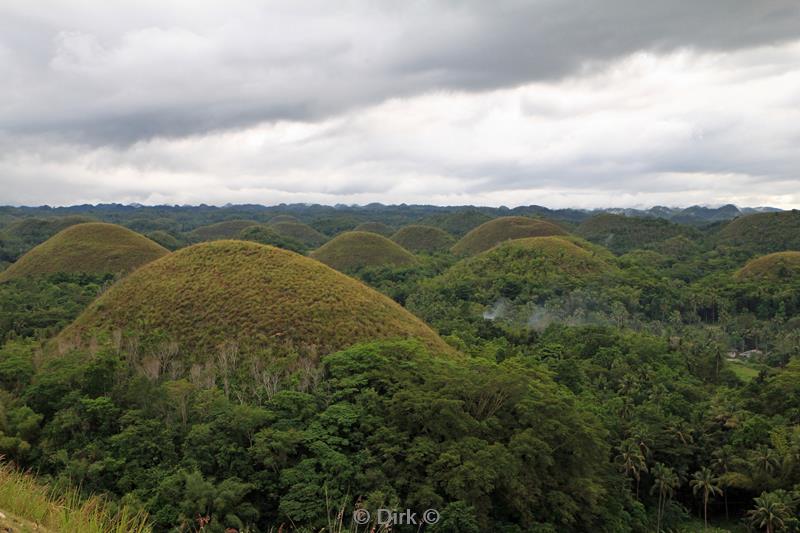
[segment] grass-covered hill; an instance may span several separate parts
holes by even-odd
[[[222,342],[235,342],[248,347],[293,346],[317,350],[324,354],[365,340],[410,337],[418,338],[437,351],[449,351],[442,340],[426,325],[393,301],[359,282],[309,258],[284,250],[249,242],[224,240],[200,244],[182,249],[138,270],[109,289],[60,334],[61,341],[69,344],[84,340],[100,332],[158,333],[160,337],[176,342],[183,354],[190,350],[202,354],[213,352]]]
[[[341,234],[311,253],[311,257],[337,270],[344,272],[352,272],[366,267],[389,266],[408,266],[416,264],[417,260],[414,255],[394,242],[376,233],[351,231]]]
[[[327,241],[327,237],[310,226],[301,222],[291,221],[281,221],[269,224],[272,229],[281,236],[299,242],[305,247],[309,249],[317,248]]]
[[[370,232],[379,234],[388,237],[392,235],[394,231],[393,228],[386,224],[381,222],[371,221],[359,224],[352,230],[355,231]]]
[[[454,238],[442,229],[433,226],[423,225],[409,225],[398,230],[391,238],[395,242],[404,248],[415,253],[430,253],[446,251],[454,244]]]
[[[244,229],[258,224],[258,222],[251,220],[230,220],[199,227],[188,233],[188,235],[192,242],[202,242],[216,240],[237,238],[240,232]]]
[[[561,235],[566,235],[568,232],[554,223],[543,220],[517,216],[494,219],[482,224],[468,233],[452,247],[453,254],[462,255],[474,255],[489,249],[504,241],[532,237],[539,237]]]
[[[419,221],[420,224],[435,226],[444,230],[450,234],[460,237],[484,223],[490,221],[492,217],[476,209],[463,209],[445,213],[434,214],[426,217]]]
[[[284,215],[278,215],[269,219],[268,223],[273,224],[284,222],[300,222],[300,220],[294,216],[290,215],[282,214]]]
[[[146,237],[166,248],[173,251],[183,246],[184,244],[178,237],[167,231],[163,230],[157,230],[146,234]]]
[[[617,275],[614,256],[607,250],[572,236],[554,236],[517,239],[504,242],[489,250],[460,261],[442,274],[422,285],[419,291],[409,297],[407,306],[420,316],[435,324],[445,333],[467,329],[463,325],[470,321],[482,322],[482,318],[492,319],[503,318],[531,328],[530,320],[546,314],[549,320],[557,314],[570,315],[574,312],[584,313],[588,304],[581,297],[573,298],[567,296],[574,290],[593,284],[601,284]]]
[[[800,250],[800,210],[778,212],[759,213],[736,218],[724,226],[719,232],[716,239],[716,244],[740,248],[752,253],[769,253],[790,250]]]
[[[26,254],[0,274],[0,281],[26,277],[33,277],[61,273],[85,273],[89,274],[126,273],[169,253],[167,249],[141,235],[121,226],[104,223],[87,223],[71,226],[55,235]]]
[[[750,261],[736,273],[735,278],[743,280],[763,280],[776,281],[794,279],[800,278],[800,252],[794,251],[788,251],[786,252],[778,252],[756,258]]]
[[[553,236],[549,237],[532,237],[507,241],[474,257],[463,260],[454,267],[451,273],[465,269],[490,283],[500,274],[510,274],[542,280],[551,277],[576,277],[593,276],[614,270],[613,257],[608,251],[580,239],[568,236]]]
[[[13,262],[35,246],[43,242],[59,232],[73,225],[95,221],[91,217],[79,215],[68,215],[44,218],[32,217],[23,218],[10,222],[0,233],[0,261],[6,261]]]
[[[239,239],[277,247],[293,251],[299,253],[305,253],[309,247],[294,239],[280,235],[277,231],[269,225],[257,225],[244,228],[239,235]]]
[[[576,229],[576,233],[587,240],[602,245],[616,253],[621,254],[682,235],[686,235],[693,231],[692,229],[663,219],[651,218],[640,218],[614,214],[601,214],[590,218],[580,224]]]

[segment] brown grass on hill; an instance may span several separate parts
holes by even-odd
[[[431,226],[414,224],[406,226],[397,231],[391,238],[395,242],[401,246],[415,253],[431,253],[444,251],[450,248],[453,244],[455,240],[450,234],[439,228]]]
[[[362,341],[392,338],[417,337],[441,353],[450,351],[444,342],[427,326],[392,300],[357,281],[309,258],[278,248],[242,241],[215,241],[182,249],[138,270],[112,287],[61,333],[57,341],[68,344],[75,338],[86,340],[96,333],[120,331],[139,333],[160,332],[180,347],[181,351],[212,352],[222,342],[234,342],[260,347],[293,345],[312,348],[321,353],[331,352]]]
[[[351,231],[340,234],[318,249],[311,253],[311,257],[320,261],[337,270],[344,272],[351,272],[366,267],[385,266],[409,266],[417,263],[417,259],[411,253],[392,241],[376,233]]]
[[[111,224],[94,222],[70,226],[34,248],[0,274],[0,281],[18,278],[54,274],[59,272],[100,274],[109,273],[125,273],[169,253],[167,249],[141,235],[121,226]]]
[[[482,224],[468,233],[452,247],[453,254],[462,255],[474,255],[489,249],[504,241],[530,237],[538,237],[560,235],[567,235],[567,231],[555,224],[548,221],[518,216],[511,216],[494,219]]]
[[[775,281],[793,279],[800,277],[800,252],[796,251],[789,251],[785,252],[779,252],[759,257],[750,261],[735,274],[735,278],[743,280],[751,280],[758,279]]]

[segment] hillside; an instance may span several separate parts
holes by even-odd
[[[717,244],[741,248],[749,252],[762,254],[790,250],[800,250],[800,210],[778,212],[759,213],[736,218],[724,226],[719,232],[716,239]]]
[[[489,249],[504,241],[523,238],[562,235],[568,234],[565,230],[553,223],[543,220],[515,216],[498,218],[487,222],[470,231],[452,247],[453,254],[462,255],[474,255]]]
[[[374,233],[353,231],[342,233],[309,255],[315,259],[337,270],[344,272],[351,272],[365,267],[386,266],[407,266],[416,264],[417,260],[411,253],[387,238]]]
[[[188,233],[188,235],[192,242],[202,242],[216,240],[237,238],[240,232],[244,229],[258,224],[258,222],[251,220],[230,220],[199,227]]]
[[[448,233],[459,237],[463,236],[471,230],[492,219],[492,217],[482,212],[475,209],[467,209],[430,215],[419,221],[420,224],[434,226],[444,230]]]
[[[90,217],[79,215],[62,216],[42,218],[32,217],[23,218],[9,222],[7,226],[0,232],[0,261],[13,262],[35,246],[45,241],[60,231],[77,224],[96,221]]]
[[[690,234],[691,229],[662,219],[654,218],[642,218],[613,214],[599,214],[581,223],[576,229],[576,233],[587,240],[604,246],[618,254],[622,254],[632,250],[664,241],[682,235]]]
[[[55,235],[26,254],[0,274],[0,282],[16,278],[46,275],[62,272],[98,274],[109,273],[125,273],[169,253],[168,250],[143,236],[123,227],[105,223],[87,223],[71,226]]]
[[[402,247],[415,253],[431,253],[445,251],[451,247],[454,242],[454,238],[449,234],[443,230],[433,226],[421,225],[410,225],[402,228],[392,235],[391,239]]]
[[[446,351],[447,347],[432,330],[393,301],[360,283],[318,262],[294,253],[276,248],[242,241],[214,241],[185,248],[140,269],[110,288],[58,337],[71,343],[76,337],[84,340],[94,332],[120,330],[134,333],[140,324],[147,324],[147,332],[158,331],[182,348],[205,353],[215,350],[221,342],[232,341],[244,345],[313,347],[321,353],[327,353],[366,340],[400,337],[417,337],[439,351]]]
[[[512,321],[517,327],[534,328],[555,320],[583,320],[587,318],[587,301],[582,295],[569,295],[577,289],[606,284],[617,272],[612,253],[573,237],[558,237],[554,236],[517,239],[504,242],[489,250],[460,261],[442,274],[421,286],[419,291],[409,297],[408,307],[445,333],[465,322],[502,319]],[[596,312],[598,306],[606,308],[608,303],[597,300],[590,303]]]
[[[756,258],[750,261],[735,274],[735,278],[743,280],[765,280],[776,281],[794,279],[800,278],[800,252],[794,251],[788,251],[786,252],[778,252]]]
[[[269,225],[257,225],[244,228],[239,235],[239,239],[277,247],[293,251],[299,253],[305,253],[309,248],[297,240],[291,238],[282,236]]]
[[[370,222],[365,222],[358,225],[352,230],[354,231],[371,232],[388,237],[392,235],[394,231],[391,227],[386,224],[381,222],[369,221]]]
[[[268,225],[278,234],[283,237],[299,242],[305,247],[311,249],[318,247],[327,241],[327,237],[310,226],[301,222],[285,221],[275,222]]]
[[[300,222],[299,219],[294,216],[290,215],[282,214],[284,215],[278,215],[271,218],[268,222],[270,224],[274,224],[284,222]]]

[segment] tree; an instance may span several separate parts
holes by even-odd
[[[656,463],[652,470],[653,475],[655,480],[654,484],[651,488],[651,493],[658,491],[657,525],[656,531],[661,532],[661,522],[666,505],[672,497],[674,493],[674,489],[679,485],[679,479],[674,470],[660,463]]]
[[[626,476],[636,480],[636,497],[638,500],[639,494],[639,485],[641,477],[641,473],[648,471],[645,458],[637,444],[631,440],[626,440],[619,446],[619,453],[616,459]]]
[[[719,479],[715,477],[709,468],[703,467],[702,469],[694,473],[693,478],[690,483],[694,494],[702,493],[703,497],[704,519],[704,530],[708,528],[707,511],[708,501],[711,495],[722,494],[722,490],[719,485]]]
[[[765,529],[766,533],[772,533],[785,527],[787,521],[791,515],[791,510],[787,504],[780,490],[773,492],[762,492],[760,496],[754,499],[755,507],[747,513],[750,520],[751,525],[760,529]]]
[[[713,459],[713,465],[717,474],[721,474],[721,477],[717,478],[721,487],[720,488],[727,486],[725,479],[725,475],[729,472],[733,461],[732,450],[731,446],[723,446],[712,453]],[[727,491],[723,489],[726,520],[729,520],[728,497]]]

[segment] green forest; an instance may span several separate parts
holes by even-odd
[[[18,482],[71,513],[95,509],[112,526],[70,526],[88,531],[262,532],[429,531],[434,533],[693,532],[796,532],[800,528],[800,211],[737,211],[731,219],[677,212],[671,220],[646,211],[623,214],[600,211],[372,205],[360,207],[307,205],[198,207],[77,206],[65,209],[0,207],[0,482]],[[8,490],[0,489],[0,511],[36,524],[51,524]],[[435,523],[381,525],[379,510],[437,512]],[[370,512],[368,523],[356,523],[360,511]]]

